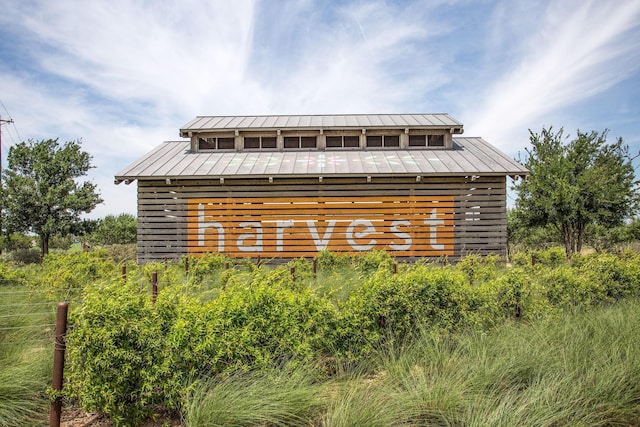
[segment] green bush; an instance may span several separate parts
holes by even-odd
[[[227,263],[231,263],[231,260],[227,257],[223,255],[215,253],[207,253],[197,258],[189,257],[185,257],[182,261],[182,263],[189,263],[189,273],[194,283],[202,283],[207,278],[225,269]]]
[[[597,256],[587,256],[581,263],[581,272],[587,280],[598,284],[603,288],[604,294],[604,298],[608,301],[615,301],[632,296],[640,295],[640,257],[636,254],[628,252],[626,256],[622,257],[611,254],[601,254]]]
[[[76,397],[84,409],[108,414],[115,426],[134,425],[151,416],[153,405],[161,401],[162,384],[158,381],[158,356],[162,351],[162,340],[148,293],[141,293],[136,285],[114,282],[87,288],[84,302],[78,311],[73,313],[70,320],[71,326],[67,336],[67,361],[68,395]]]
[[[502,262],[502,258],[498,255],[481,256],[476,254],[470,254],[461,259],[455,266],[464,273],[469,284],[473,285],[493,278],[500,273],[498,266]]]
[[[462,273],[453,269],[417,265],[408,270],[394,275],[382,269],[377,272],[355,291],[341,307],[339,334],[340,350],[348,358],[359,358],[370,353],[380,346],[383,339],[392,339],[412,334],[417,323],[423,323],[438,330],[451,330],[465,322],[465,314],[462,310],[460,298],[463,294],[465,279]]]
[[[394,260],[388,252],[383,250],[374,250],[372,251],[362,252],[358,253],[352,257],[352,262],[354,269],[364,276],[369,275],[380,269],[391,271]]]
[[[108,258],[112,260],[116,264],[121,264],[129,262],[136,262],[137,258],[136,245],[134,244],[113,244],[105,246],[101,248],[106,251],[108,255]]]
[[[340,254],[332,252],[325,249],[317,253],[316,257],[318,269],[321,270],[329,271],[349,265],[350,261],[349,256]]]
[[[10,253],[10,257],[14,262],[27,265],[28,264],[35,264],[40,263],[41,259],[41,252],[37,249],[18,249]]]
[[[556,267],[561,265],[566,262],[567,258],[566,253],[564,249],[560,247],[553,247],[548,249],[532,251],[532,262],[545,266],[550,267]]]
[[[327,253],[320,255],[326,270],[320,270],[331,285],[318,285],[320,278],[313,278],[311,261],[300,258],[278,266],[257,266],[247,260],[246,265],[224,270],[227,259],[216,254],[206,255],[191,264],[189,277],[185,276],[183,263],[151,263],[132,269],[124,286],[117,268],[106,255],[93,252],[66,257],[51,254],[40,269],[56,289],[83,282],[85,302],[73,318],[69,341],[70,363],[69,390],[86,408],[109,414],[118,426],[141,421],[156,407],[175,410],[185,409],[185,397],[212,385],[214,389],[239,372],[260,372],[284,365],[293,367],[311,362],[323,366],[327,373],[343,364],[371,361],[371,356],[422,334],[439,341],[460,330],[486,331],[516,318],[523,326],[541,318],[557,317],[563,311],[640,296],[640,257],[636,253],[577,255],[567,262],[562,250],[538,251],[539,259],[533,267],[528,254],[512,268],[502,267],[500,257],[468,257],[452,267],[423,263],[405,265],[392,275],[392,258],[383,250],[344,258]],[[161,285],[156,305],[150,303],[148,284],[153,270],[158,272]],[[328,290],[328,286],[342,287],[346,270],[359,280],[338,297]],[[10,266],[0,265],[0,274],[9,276]],[[101,281],[101,276],[109,279],[107,284],[87,286]],[[340,266],[345,258],[353,262],[352,267]]]
[[[0,236],[0,249],[3,251],[13,251],[21,249],[29,249],[33,247],[35,242],[34,243],[35,237],[25,235],[17,233],[12,233],[14,234]]]
[[[120,272],[115,264],[110,260],[106,251],[102,250],[93,250],[86,252],[71,254],[59,254],[51,253],[44,257],[41,270],[32,280],[32,285],[41,290],[45,290],[57,295],[61,298],[66,298],[70,295],[78,295],[84,287],[104,279],[113,277]]]

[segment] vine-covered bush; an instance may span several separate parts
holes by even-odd
[[[84,408],[109,415],[115,425],[135,425],[149,416],[153,407],[160,399],[158,376],[159,355],[164,345],[148,294],[142,294],[137,285],[114,282],[87,288],[82,306],[71,316],[71,328],[67,335],[67,361],[68,394],[77,397]]]
[[[32,284],[39,289],[43,289],[66,297],[80,294],[84,287],[105,279],[114,277],[119,273],[117,265],[110,259],[108,253],[103,250],[94,250],[75,254],[61,254],[51,253],[44,257],[41,270],[32,279]]]
[[[69,334],[69,381],[72,385],[70,393],[78,398],[85,408],[108,414],[117,425],[135,423],[145,418],[156,403],[170,409],[179,409],[194,380],[205,376],[264,368],[286,361],[306,361],[323,356],[334,346],[332,341],[336,323],[336,310],[330,302],[295,284],[287,268],[283,266],[272,270],[257,269],[248,283],[229,282],[214,300],[206,301],[184,294],[182,286],[169,286],[160,291],[156,305],[151,305],[148,292],[141,293],[141,287],[116,281],[87,290],[83,306],[73,317],[73,328]]]
[[[554,249],[538,252],[535,264],[530,254],[520,257],[513,267],[504,266],[498,257],[482,258],[474,256],[448,266],[426,263],[401,266],[394,275],[393,258],[381,251],[347,257],[326,252],[318,256],[319,274],[314,276],[311,260],[297,259],[278,266],[258,266],[247,260],[227,270],[227,259],[216,254],[190,260],[190,273],[185,275],[185,263],[150,263],[139,268],[133,267],[125,285],[115,265],[99,253],[79,254],[73,259],[48,257],[41,268],[48,280],[38,280],[39,286],[63,287],[81,286],[84,302],[73,315],[68,340],[69,358],[68,395],[77,397],[84,408],[108,414],[117,426],[138,423],[155,408],[180,410],[196,383],[210,376],[221,378],[238,371],[252,371],[279,365],[339,359],[357,363],[390,343],[409,338],[418,330],[438,336],[462,329],[487,330],[506,320],[526,321],[556,314],[561,311],[640,296],[640,257],[634,253],[575,256],[568,260]],[[343,286],[340,275],[350,268],[352,277],[359,277],[357,285],[347,287],[337,295],[326,288]],[[156,304],[152,304],[148,284],[153,270],[159,272],[160,290]],[[0,263],[0,276],[9,274]],[[321,276],[330,283],[318,283]]]
[[[376,350],[384,338],[391,339],[408,335],[415,331],[415,327],[419,324],[440,330],[451,330],[465,322],[465,316],[463,300],[465,279],[463,274],[455,269],[432,267],[424,265],[417,265],[401,274],[392,274],[384,268],[380,270],[354,291],[347,301],[341,307],[341,315],[339,325],[339,337],[340,349],[347,358],[358,359]]]

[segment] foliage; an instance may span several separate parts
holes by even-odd
[[[182,262],[189,264],[189,273],[193,282],[199,284],[204,282],[211,277],[225,269],[227,265],[231,266],[233,262],[229,258],[217,253],[208,253],[196,258],[185,257]]]
[[[179,411],[196,426],[207,420],[251,420],[271,424],[340,425],[363,422],[368,425],[481,425],[468,399],[475,399],[482,414],[504,420],[523,420],[516,415],[500,413],[490,404],[500,399],[508,407],[523,411],[518,402],[505,397],[515,392],[522,399],[550,398],[535,382],[543,377],[542,364],[523,357],[530,352],[553,364],[546,347],[535,350],[526,334],[530,325],[540,324],[539,336],[566,313],[640,298],[640,256],[633,252],[566,256],[561,247],[514,256],[514,267],[504,266],[500,257],[467,256],[455,265],[442,266],[435,263],[403,264],[394,275],[388,257],[374,252],[356,271],[356,259],[348,256],[351,266],[332,266],[313,275],[311,261],[300,258],[286,264],[257,266],[247,261],[226,270],[227,259],[214,254],[189,259],[190,271],[186,275],[184,262],[150,263],[143,266],[128,265],[126,285],[106,251],[98,250],[74,254],[49,254],[41,265],[17,268],[9,263],[0,263],[0,297],[6,282],[25,283],[24,294],[57,301],[63,299],[84,300],[73,305],[68,340],[67,397],[80,403],[85,409],[105,413],[118,425],[135,425],[157,409]],[[633,389],[613,391],[603,383],[600,389],[614,397],[590,396],[593,402],[610,402],[619,396],[631,408]],[[160,286],[156,304],[151,303],[149,283],[152,272],[158,271]],[[578,391],[564,389],[575,398],[588,397],[586,387]],[[560,342],[555,335],[545,335],[540,341],[549,344]],[[328,289],[341,287],[354,277],[360,277],[338,293]],[[233,415],[224,411],[225,403],[238,409]],[[483,347],[488,339],[501,350]],[[615,369],[634,360],[621,358]],[[632,367],[623,374],[636,379]],[[608,343],[612,352],[619,351],[615,344]],[[509,345],[494,336],[511,340]],[[618,382],[620,374],[609,372]],[[249,414],[262,401],[261,409]]]
[[[332,252],[326,249],[322,249],[316,256],[317,263],[319,270],[333,270],[337,268],[346,267],[349,263],[349,257],[346,255],[342,255],[338,253]]]
[[[114,281],[90,288],[85,293],[85,300],[80,309],[71,318],[72,327],[67,336],[68,374],[69,394],[77,396],[84,408],[101,412],[109,416],[116,426],[134,425],[146,419],[152,412],[152,407],[158,400],[157,363],[156,356],[162,349],[159,327],[155,319],[149,296],[140,292],[138,286]]]
[[[36,249],[17,249],[10,253],[10,259],[16,263],[25,264],[33,264],[40,263],[41,259],[41,252]]]
[[[464,285],[464,276],[455,270],[431,267],[422,265],[411,268],[403,274],[392,275],[382,268],[358,288],[341,307],[341,314],[338,330],[340,350],[345,357],[356,360],[371,353],[385,340],[391,340],[411,334],[416,324],[420,322],[426,322],[432,327],[442,330],[453,330],[464,318],[458,299],[462,296],[461,289]]]
[[[384,269],[388,271],[391,271],[394,261],[389,252],[382,250],[375,250],[358,253],[352,257],[352,262],[355,270],[364,275],[368,275],[380,269]]]
[[[116,277],[118,272],[114,263],[109,259],[107,251],[95,250],[74,254],[61,254],[51,253],[43,259],[41,271],[31,279],[31,284],[34,288],[46,291],[63,299],[67,299],[72,295],[79,295],[85,287],[89,287],[104,279]]]
[[[11,251],[23,249],[29,249],[33,246],[34,242],[33,237],[18,233],[11,233],[13,234],[0,236],[0,249],[3,251]]]
[[[52,348],[53,337],[51,328],[47,331],[40,325],[47,324],[53,325],[53,304],[46,303],[39,296],[31,292],[18,283],[4,283],[7,277],[24,276],[21,271],[6,272],[8,265],[0,263],[3,279],[3,286],[0,286],[0,351],[0,420],[0,426],[12,426],[41,425],[45,424],[43,415],[48,411],[49,404],[44,392],[51,382]]]
[[[90,211],[102,201],[96,191],[96,185],[87,181],[79,183],[75,180],[85,175],[91,167],[91,155],[81,150],[79,141],[72,141],[59,145],[57,138],[35,142],[31,140],[10,147],[7,159],[8,164],[3,176],[4,183],[3,190],[4,211],[7,231],[16,232],[33,232],[40,237],[42,255],[48,254],[50,238],[55,235],[66,235],[74,225],[80,222],[80,215]]]
[[[123,264],[129,262],[135,262],[137,258],[136,245],[134,244],[112,244],[112,245],[103,246],[102,250],[106,251],[109,257],[114,263],[119,264]]]
[[[531,149],[527,149],[525,165],[530,171],[531,176],[516,186],[518,194],[516,213],[524,226],[537,226],[554,225],[561,235],[567,255],[582,251],[586,227],[591,224],[598,224],[610,227],[619,225],[637,210],[638,200],[635,190],[634,169],[626,146],[620,138],[615,143],[607,143],[607,131],[586,133],[578,131],[576,138],[566,143],[562,128],[556,133],[551,127],[538,134],[530,131]]]
[[[553,224],[549,224],[542,226],[533,226],[526,223],[517,209],[507,209],[507,213],[506,217],[507,223],[507,239],[509,256],[520,253],[524,250],[536,250],[548,248],[548,247],[562,244],[562,237],[555,226]]]
[[[55,235],[51,236],[50,240],[48,245],[49,249],[55,249],[66,250],[70,249],[73,244],[75,239],[72,235],[68,234],[69,235]],[[39,245],[42,246],[42,244]]]
[[[92,244],[102,245],[127,244],[136,243],[137,235],[137,220],[135,216],[127,213],[123,213],[118,215],[106,215],[103,219],[99,220],[96,228],[94,232],[90,234],[89,239]]]
[[[310,421],[318,415],[322,408],[320,394],[323,390],[317,380],[312,369],[307,366],[293,367],[287,365],[267,370],[244,373],[240,372],[227,376],[208,379],[198,386],[190,396],[185,418],[187,425],[193,427],[219,425],[237,425],[308,426]]]

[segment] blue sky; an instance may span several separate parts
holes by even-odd
[[[97,184],[106,202],[94,210],[90,217],[136,211],[135,185],[113,185],[114,174],[161,142],[178,139],[178,129],[197,115],[388,113],[448,113],[465,125],[465,136],[481,136],[515,158],[528,144],[528,128],[539,132],[543,126],[564,127],[566,132],[610,129],[610,138],[621,136],[636,154],[640,149],[640,0],[554,1],[509,0],[289,1],[142,1],[0,0],[0,114],[16,123],[2,126],[2,156],[18,141],[59,137],[61,141],[82,139],[84,149],[92,154],[95,167],[89,177]]]

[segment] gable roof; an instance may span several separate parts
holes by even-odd
[[[426,129],[454,129],[454,133],[462,133],[463,124],[446,114],[353,114],[349,115],[291,115],[237,116],[199,116],[180,128],[180,137],[190,137],[189,133],[200,133],[210,131],[235,130],[241,131],[260,130],[268,130],[341,129],[341,130],[366,128],[371,129],[394,129],[403,128]]]
[[[340,150],[282,151],[222,151],[190,152],[190,141],[165,142],[116,174],[115,183],[130,182],[136,179],[179,179],[228,178],[289,177],[397,176],[506,175],[527,175],[529,171],[520,164],[482,139],[482,138],[454,138],[453,149]]]

